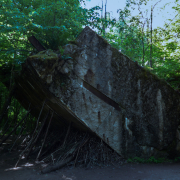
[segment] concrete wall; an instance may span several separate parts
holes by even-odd
[[[139,157],[161,156],[165,157],[174,155],[179,152],[179,140],[180,138],[178,129],[180,114],[180,96],[164,81],[157,78],[157,76],[148,71],[134,62],[114,48],[110,46],[107,42],[88,27],[86,27],[73,44],[67,44],[64,48],[65,59],[57,59],[53,66],[49,70],[38,68],[38,60],[31,59],[38,74],[43,74],[43,72],[49,72],[39,77],[44,81],[51,92],[94,132],[122,156],[126,157],[130,157],[141,156]]]

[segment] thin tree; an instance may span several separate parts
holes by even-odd
[[[162,1],[160,0],[152,7],[151,5],[151,35],[150,48],[150,66],[152,69],[152,57],[153,53],[152,48],[152,29],[153,15],[153,11],[156,5],[160,2]]]

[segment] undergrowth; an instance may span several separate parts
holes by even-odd
[[[180,162],[180,157],[176,157],[175,159],[159,158],[156,158],[153,156],[148,159],[141,158],[139,157],[130,158],[126,161],[129,163],[135,162],[136,163],[157,163],[172,162]]]

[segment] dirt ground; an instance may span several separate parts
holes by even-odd
[[[0,153],[0,180],[111,180],[168,180],[180,180],[180,163],[173,163],[151,164],[138,164],[126,163],[119,165],[113,166],[113,165],[102,167],[95,167],[83,168],[70,166],[64,168],[57,171],[46,174],[41,174],[40,172],[44,165],[45,164],[33,164],[33,161],[31,160],[28,161],[24,160],[21,161],[17,168],[13,168],[17,161],[18,152],[14,152],[10,153]]]

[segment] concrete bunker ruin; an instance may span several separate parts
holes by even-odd
[[[37,117],[44,102],[45,103],[42,114],[45,114],[49,108],[55,112],[53,118],[53,126],[60,126],[67,125],[73,121],[73,126],[81,130],[94,133],[98,136],[121,156],[126,158],[131,157],[142,157],[161,156],[166,157],[173,153],[177,155],[180,151],[180,137],[178,128],[180,116],[180,96],[166,82],[131,60],[109,44],[95,32],[86,26],[77,39],[72,43],[67,44],[63,47],[64,51],[63,58],[57,54],[50,50],[45,50],[35,55],[29,56],[23,65],[23,69],[20,75],[16,77],[16,97],[27,110],[30,102],[34,108],[31,113]]]

